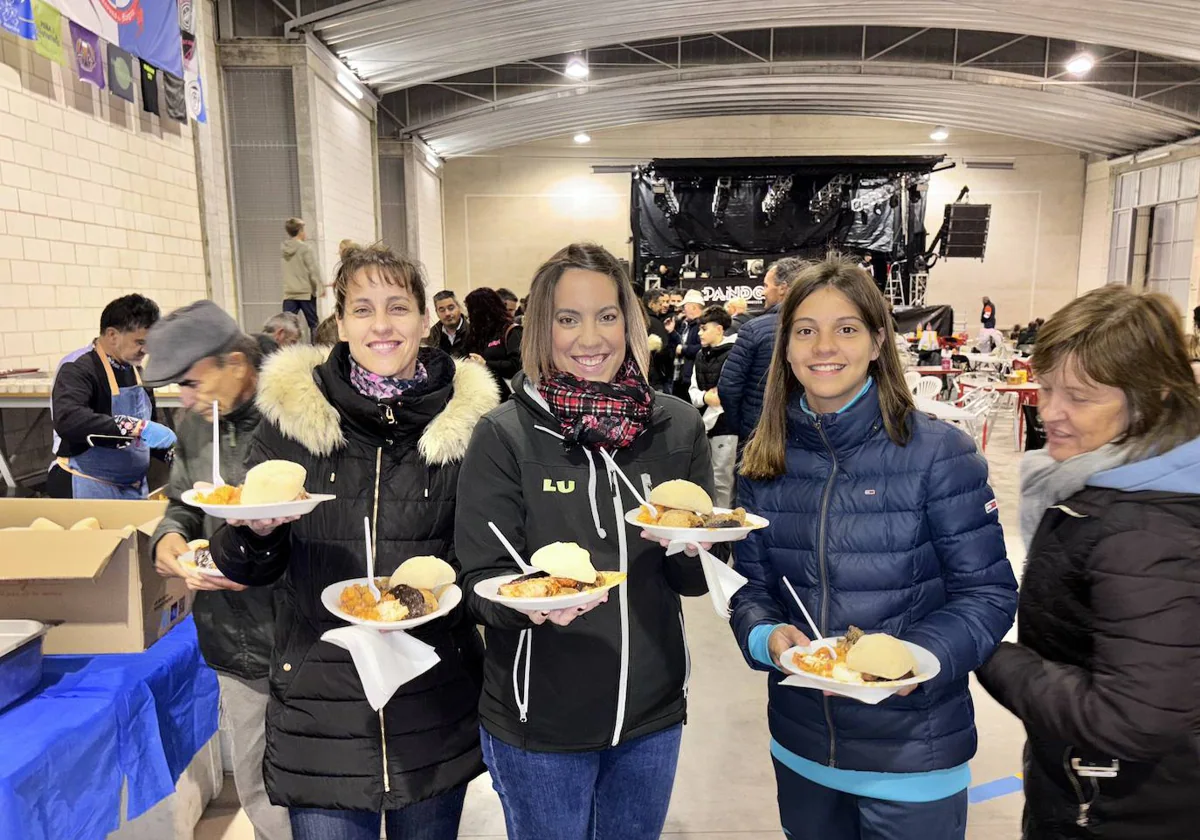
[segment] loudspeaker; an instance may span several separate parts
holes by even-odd
[[[945,205],[944,232],[940,250],[940,257],[957,257],[983,259],[986,247],[990,217],[991,206],[987,204],[973,204],[955,203]]]

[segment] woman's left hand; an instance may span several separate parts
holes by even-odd
[[[658,542],[664,549],[669,548],[671,541],[658,538],[647,531],[643,530],[640,535],[642,539],[654,542]],[[689,543],[685,545],[684,552],[688,557],[697,557],[699,553],[695,544]],[[713,543],[707,542],[698,543],[699,547],[706,551],[711,551]]]

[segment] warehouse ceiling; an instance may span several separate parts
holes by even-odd
[[[608,127],[685,117],[748,114],[830,114],[898,119],[999,133],[1112,156],[1200,134],[1200,19],[1191,0],[778,0],[756,2],[604,0],[352,0],[287,20],[288,33],[313,32],[382,96],[381,129],[391,137],[418,136],[444,157],[476,154],[502,146]],[[1064,65],[1082,51],[1095,58],[1090,72],[1074,77]],[[587,63],[587,78],[572,78],[566,71],[573,58]]]

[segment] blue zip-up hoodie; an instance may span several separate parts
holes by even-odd
[[[771,526],[736,545],[736,566],[750,581],[732,600],[732,627],[749,665],[769,672],[769,726],[775,742],[806,761],[844,769],[893,773],[921,773],[958,767],[973,757],[977,744],[967,676],[989,657],[1013,623],[1017,600],[1016,581],[1008,560],[986,464],[969,437],[950,425],[918,413],[911,415],[912,438],[904,448],[896,445],[885,432],[876,388],[872,387],[840,414],[809,416],[797,396],[789,410],[786,475],[767,481],[741,480],[738,502],[771,520]],[[751,652],[750,633],[759,625],[787,623],[803,628],[805,621],[781,581],[786,575],[826,635],[840,635],[852,624],[869,632],[883,631],[927,648],[939,658],[942,674],[905,698],[893,697],[876,706],[779,685],[784,675],[758,661]]]

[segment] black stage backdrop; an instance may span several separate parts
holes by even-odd
[[[940,337],[953,335],[954,313],[952,307],[944,305],[933,305],[935,306],[917,307],[894,311],[898,333],[916,332],[918,325],[931,324]]]
[[[943,157],[845,157],[655,160],[635,171],[632,181],[631,222],[634,238],[635,276],[641,277],[646,262],[708,251],[754,256],[774,257],[790,254],[819,252],[832,245],[845,245],[852,228],[872,227],[869,223],[889,224],[879,216],[896,216],[895,208],[887,201],[879,211],[853,211],[847,206],[852,198],[862,195],[864,189],[904,175],[927,175]],[[762,206],[773,185],[790,176],[790,186],[770,216]],[[723,214],[714,212],[714,196],[720,178],[730,178]],[[670,191],[678,205],[677,213],[661,191],[665,182],[670,184]]]

